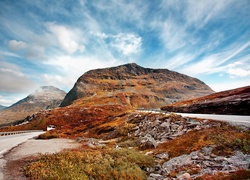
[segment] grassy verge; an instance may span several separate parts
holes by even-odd
[[[115,179],[146,179],[146,175],[142,168],[146,167],[150,167],[154,165],[154,161],[152,157],[143,155],[137,151],[129,149],[115,149],[111,150],[103,149],[101,150],[96,150],[74,151],[68,151],[49,155],[42,155],[37,161],[30,164],[24,168],[25,175],[30,178],[39,180],[40,179],[94,179],[110,180]]]
[[[60,135],[57,133],[53,131],[47,131],[46,133],[39,135],[37,139],[47,139],[60,138]]]

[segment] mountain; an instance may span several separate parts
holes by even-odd
[[[5,109],[0,111],[0,124],[7,123],[23,119],[27,116],[41,110],[49,109],[54,108],[59,106],[66,94],[67,93],[55,87],[51,86],[42,86],[34,92],[16,103]]]
[[[162,107],[161,109],[164,110],[172,112],[180,112],[195,113],[214,114],[245,115],[250,115],[250,86],[245,86],[247,87],[243,87],[226,91],[218,92],[219,93],[214,93],[210,95],[194,99],[192,99],[185,101],[179,102]]]
[[[8,107],[4,106],[0,105],[0,110],[7,108]]]
[[[78,105],[85,101],[92,99],[98,99],[101,100],[95,103],[103,104],[102,100],[107,99],[122,98],[124,104],[134,108],[159,108],[163,105],[195,97],[199,97],[205,95],[215,92],[203,82],[195,78],[165,69],[156,69],[144,68],[134,63],[114,67],[92,70],[85,73],[78,79],[74,86],[69,92],[61,104],[61,107],[71,105],[73,102],[78,104]],[[110,104],[115,102],[108,101]]]
[[[33,160],[31,165],[29,161],[30,170],[35,168],[42,176],[46,170],[47,164],[64,168],[72,169],[72,165],[84,169],[81,162],[87,158],[91,161],[84,164],[97,171],[106,167],[105,174],[115,174],[114,179],[119,179],[113,171],[125,167],[125,172],[136,175],[137,171],[131,173],[131,169],[143,170],[146,178],[129,178],[123,174],[123,179],[147,179],[168,179],[212,179],[238,177],[234,179],[245,179],[249,178],[250,157],[249,153],[250,139],[249,128],[233,127],[226,123],[204,119],[188,118],[172,113],[156,113],[132,109],[131,105],[139,107],[147,100],[149,105],[155,105],[157,99],[144,99],[146,97],[163,96],[170,93],[169,98],[181,97],[180,92],[186,93],[182,96],[191,94],[193,88],[193,94],[208,93],[212,90],[199,80],[174,72],[163,70],[146,69],[134,64],[130,64],[117,67],[89,71],[79,78],[73,89],[67,95],[64,100],[68,106],[38,112],[30,115],[20,124],[16,126],[10,126],[0,129],[0,131],[4,131],[41,129],[46,130],[47,125],[54,125],[55,129],[42,134],[37,138],[46,139],[59,137],[75,139],[83,145],[79,149],[75,149],[68,154],[59,154],[49,155],[52,160],[46,162]],[[239,94],[249,93],[248,87],[239,90],[209,95],[210,99],[222,97],[234,96],[238,98]],[[58,164],[57,160],[67,161],[69,156],[78,158],[79,162],[74,160],[68,165]],[[140,154],[146,153],[148,157],[152,157],[154,166],[150,167],[146,158],[136,155],[140,150]],[[98,166],[96,162],[102,162],[104,157],[105,162]],[[94,176],[89,178],[95,179],[97,173],[93,172]],[[123,158],[117,161],[114,157],[119,157]],[[73,169],[72,173],[80,174]],[[167,87],[175,87],[175,91]],[[118,161],[121,161],[123,165],[117,164]],[[127,164],[127,160],[134,162]],[[133,152],[127,153],[131,148]],[[137,163],[141,167],[135,167]],[[106,179],[112,179],[109,175]],[[203,99],[199,97],[196,101]],[[53,172],[59,168],[54,168]],[[157,89],[158,94],[154,93]],[[137,96],[137,99],[132,99]]]

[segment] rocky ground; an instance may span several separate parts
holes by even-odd
[[[131,125],[131,130],[127,132],[127,141],[123,141],[120,139],[111,139],[117,136],[117,132],[122,130],[118,128],[111,133],[107,134],[104,138],[109,140],[104,141],[99,139],[89,138],[78,138],[78,141],[84,143],[91,148],[102,147],[106,146],[107,143],[116,142],[114,147],[117,148],[125,147],[134,148],[139,148],[141,152],[154,157],[156,161],[156,164],[154,168],[147,168],[148,180],[179,179],[194,179],[208,175],[213,175],[219,172],[227,174],[233,173],[239,170],[244,170],[249,171],[250,167],[250,154],[235,150],[231,155],[220,155],[213,153],[216,147],[213,143],[206,145],[206,143],[195,150],[177,156],[169,155],[167,148],[165,152],[161,147],[164,143],[169,142],[175,139],[178,141],[184,135],[190,132],[199,132],[203,130],[217,128],[221,128],[224,126],[228,126],[225,123],[202,119],[198,119],[184,118],[175,114],[170,115],[160,113],[156,114],[152,113],[135,113],[128,116],[126,123]],[[248,129],[247,127],[243,127],[242,132]],[[186,144],[180,145],[185,148]],[[131,138],[136,141],[131,142]],[[201,139],[203,141],[207,141],[202,139]]]
[[[78,143],[82,144],[81,148],[101,149],[106,148],[133,148],[149,156],[153,156],[155,160],[155,166],[151,168],[142,168],[147,175],[149,180],[174,179],[204,179],[204,176],[216,176],[216,174],[221,173],[226,177],[234,175],[238,176],[237,172],[244,173],[244,178],[240,176],[240,179],[250,179],[250,134],[249,127],[236,127],[223,122],[215,121],[204,119],[199,119],[182,117],[173,113],[169,114],[165,113],[154,113],[134,111],[123,113],[116,117],[108,118],[104,121],[95,124],[84,129],[79,127],[77,131],[70,132],[69,129],[63,135],[70,135],[74,132],[74,137]],[[60,144],[58,140],[50,140],[48,144],[43,141],[32,140],[26,143],[27,147],[23,147],[22,153],[31,157],[17,160],[13,157],[21,158],[21,155],[13,152],[9,159],[12,164],[8,163],[7,167],[11,169],[15,164],[19,164],[23,166],[31,161],[34,147],[37,149],[51,149]],[[61,130],[59,129],[47,133],[47,137],[56,133],[62,134]],[[19,173],[9,171],[9,177],[14,174]]]

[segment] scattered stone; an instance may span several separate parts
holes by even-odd
[[[166,153],[160,153],[162,154],[158,154],[154,157],[161,159],[168,159],[169,157],[170,156]]]
[[[149,155],[153,154],[153,151],[148,151],[150,152],[146,152],[145,155]]]
[[[167,119],[161,118],[157,115],[157,116],[146,115],[138,122],[139,124],[133,128],[134,133],[132,134],[142,139],[142,146],[144,146],[143,144],[148,141],[149,142],[155,147],[156,147],[158,143],[166,142],[166,141],[174,139],[182,135],[191,131],[196,130],[207,128],[211,127],[202,122],[203,121],[199,122],[195,120],[187,118],[183,118],[182,120],[175,120],[175,117],[173,117],[169,116]],[[148,133],[151,137],[147,136]]]
[[[146,179],[148,180],[163,180],[164,178],[162,175],[158,174],[151,173],[149,176],[150,177]]]
[[[142,146],[141,144],[141,146],[145,148],[152,148],[152,147],[156,148],[158,145],[158,144],[155,140],[150,134],[145,134],[147,135],[143,137],[141,141]]]
[[[150,175],[149,174],[148,180],[166,179],[166,177],[170,177],[170,172],[176,172],[177,176],[177,179],[183,180],[186,179],[196,178],[205,174],[212,174],[218,172],[223,172],[227,173],[233,171],[244,169],[248,170],[250,166],[250,155],[244,154],[241,152],[237,152],[232,156],[227,158],[222,156],[218,156],[212,153],[213,148],[216,147],[213,145],[204,147],[198,151],[194,151],[189,154],[184,154],[180,156],[169,159],[169,156],[167,152],[156,154],[154,156],[156,160],[159,164],[152,168],[148,168],[147,171]],[[137,137],[142,141],[140,147],[145,149],[150,148],[157,147],[161,143],[174,139],[182,135],[191,131],[209,128],[219,126],[217,122],[211,123],[207,123],[210,121],[204,120],[196,121],[196,120],[187,118],[183,118],[179,120],[174,117],[170,116],[166,119],[159,117],[154,119],[151,115],[146,116],[139,121],[133,133],[131,134]],[[193,170],[198,172],[191,175],[182,170],[185,167],[195,168]],[[160,165],[165,159],[167,161]],[[152,154],[151,151],[145,154]]]
[[[243,152],[237,151],[234,156],[231,157],[227,159],[228,162],[234,166],[242,169],[248,169],[250,166],[250,155],[246,154],[241,153]]]
[[[185,173],[177,177],[178,180],[192,180],[192,179],[189,173]]]
[[[169,128],[170,124],[167,122],[163,122],[160,126],[164,128],[167,128],[165,127]]]

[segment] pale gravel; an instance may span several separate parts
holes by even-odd
[[[67,139],[57,139],[43,140],[39,140],[31,139],[29,140],[15,148],[9,153],[6,155],[5,159],[8,160],[16,160],[21,159],[26,157],[35,155],[41,153],[43,154],[48,153],[54,153],[59,152],[64,149],[71,149],[79,147],[81,144],[76,142],[75,140]]]
[[[65,149],[72,149],[77,148],[81,146],[81,144],[76,142],[75,140],[67,139],[59,139],[41,140],[31,139],[12,149],[9,153],[5,154],[3,158],[0,159],[0,180],[5,179],[12,179],[6,171],[5,166],[7,163],[13,161],[29,157],[30,156],[35,156],[41,154],[50,154],[59,152]]]

